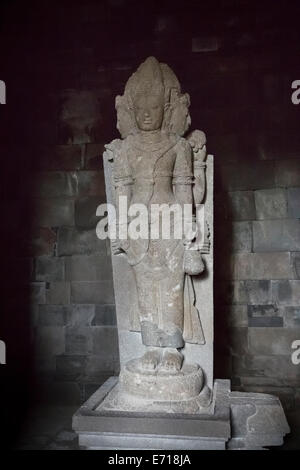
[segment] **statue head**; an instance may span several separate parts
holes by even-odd
[[[165,64],[160,63],[153,57],[149,57],[142,63],[134,74],[129,79],[125,87],[124,95],[116,97],[116,107],[118,119],[117,127],[123,138],[140,131],[153,131],[161,129],[167,133],[179,135],[183,135],[187,130],[190,124],[190,118],[188,110],[189,104],[189,95],[181,93],[179,81],[171,69]]]
[[[168,123],[168,127],[169,133],[178,135],[182,136],[186,133],[191,124],[191,118],[189,112],[190,98],[188,94],[181,94],[175,93],[174,99],[171,99],[170,106],[170,119]]]

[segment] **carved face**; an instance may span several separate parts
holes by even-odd
[[[145,95],[139,97],[135,99],[134,106],[134,112],[136,120],[137,125],[140,130],[147,131],[152,131],[160,129],[162,124],[164,113],[164,104],[162,98],[158,96],[152,95]]]

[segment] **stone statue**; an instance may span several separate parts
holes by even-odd
[[[187,138],[183,137],[189,128],[191,121],[188,108],[190,103],[189,95],[181,93],[180,85],[175,75],[167,65],[159,63],[154,57],[149,57],[129,79],[126,85],[124,95],[116,97],[116,107],[118,119],[117,126],[123,140],[117,139],[105,146],[113,165],[114,198],[117,207],[120,196],[126,196],[129,204],[138,203],[143,204],[148,208],[154,204],[164,204],[170,207],[175,203],[192,206],[202,202],[205,192],[205,178],[206,138],[202,131],[195,130]],[[146,348],[143,355],[134,362],[134,370],[144,374],[179,374],[182,368],[183,356],[181,351],[186,342],[202,344],[205,340],[198,311],[195,306],[194,290],[191,276],[200,274],[205,268],[199,248],[194,240],[183,235],[183,239],[177,239],[174,235],[174,220],[172,221],[170,239],[158,238],[115,240],[112,245],[114,255],[124,255],[133,269],[137,293],[136,330],[140,329],[142,341]],[[121,223],[117,215],[118,230]]]
[[[108,144],[103,156],[108,207],[108,221],[111,229],[118,222],[118,230],[111,230],[111,246],[121,368],[119,377],[110,377],[73,416],[73,427],[79,435],[79,445],[91,449],[260,449],[266,446],[281,445],[283,437],[289,430],[279,399],[271,395],[231,391],[229,380],[214,379],[213,372],[213,247],[213,155],[206,155],[206,138],[202,131],[196,130],[184,138],[191,123],[189,112],[189,95],[181,93],[180,84],[171,69],[150,56],[128,80],[123,96],[116,97],[117,123],[122,139],[117,139]],[[131,223],[136,223],[135,212],[137,205],[144,210],[142,219],[151,236],[136,236],[123,237]],[[179,206],[180,220],[175,215],[170,221],[170,232],[167,237],[163,229],[164,213],[158,211],[152,218],[152,209],[158,205],[170,209]],[[125,198],[128,204],[128,217],[123,218],[121,202]],[[188,227],[180,238],[175,231],[182,222]],[[203,215],[203,223],[199,223],[199,213]],[[159,222],[159,231],[151,231]],[[186,213],[181,207],[195,210]]]

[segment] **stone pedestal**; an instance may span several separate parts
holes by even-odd
[[[230,392],[230,382],[226,380],[216,380],[214,384],[212,401],[206,412],[186,414],[172,411],[167,413],[124,411],[108,409],[103,405],[110,395],[115,393],[118,386],[118,378],[112,376],[78,411],[73,418],[73,428],[79,436],[79,445],[86,449],[103,449],[120,450],[135,449],[166,450],[214,450],[237,449],[262,449],[266,446],[281,445],[285,434],[290,431],[282,408],[279,399],[271,395],[235,392]]]
[[[96,411],[141,411],[167,413],[184,413],[189,414],[206,413],[211,413],[213,409],[211,391],[206,384],[203,388],[204,379],[202,370],[198,365],[184,364],[181,370],[177,373],[171,373],[156,371],[144,371],[138,367],[138,360],[132,360],[122,368],[118,382],[108,395],[98,407]]]

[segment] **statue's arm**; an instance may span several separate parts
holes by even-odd
[[[113,169],[112,176],[113,174],[112,183],[114,187],[116,220],[117,239],[113,243],[113,250],[114,254],[121,253],[126,246],[126,241],[120,237],[120,233],[124,233],[127,234],[127,218],[122,217],[121,210],[121,206],[125,211],[129,207],[132,195],[132,179],[131,170],[127,159],[126,146],[123,140],[118,139],[109,144],[109,150],[111,150],[112,154]]]
[[[174,167],[173,182],[175,189],[175,194],[176,200],[183,206],[183,217],[185,217],[184,205],[187,204],[193,205],[193,191],[192,187],[193,183],[193,172],[192,149],[188,141],[182,139],[180,142],[180,149]],[[200,252],[191,248],[193,239],[196,235],[194,228],[193,219],[188,219],[184,221],[184,228],[185,232],[183,235],[183,242],[185,247],[184,262],[184,272],[191,275],[199,274],[204,270],[204,266]],[[192,207],[188,214],[192,215]]]
[[[196,130],[189,134],[187,138],[193,150],[194,183],[193,190],[194,200],[195,204],[201,204],[204,198],[206,187],[206,180],[205,173],[206,165],[205,161],[206,157],[206,137],[204,131]]]
[[[177,146],[177,155],[174,167],[173,176],[173,182],[175,197],[177,201],[181,204],[183,209],[184,204],[193,204],[193,200],[192,185],[193,181],[192,160],[192,151],[191,147],[187,141],[182,138]]]

